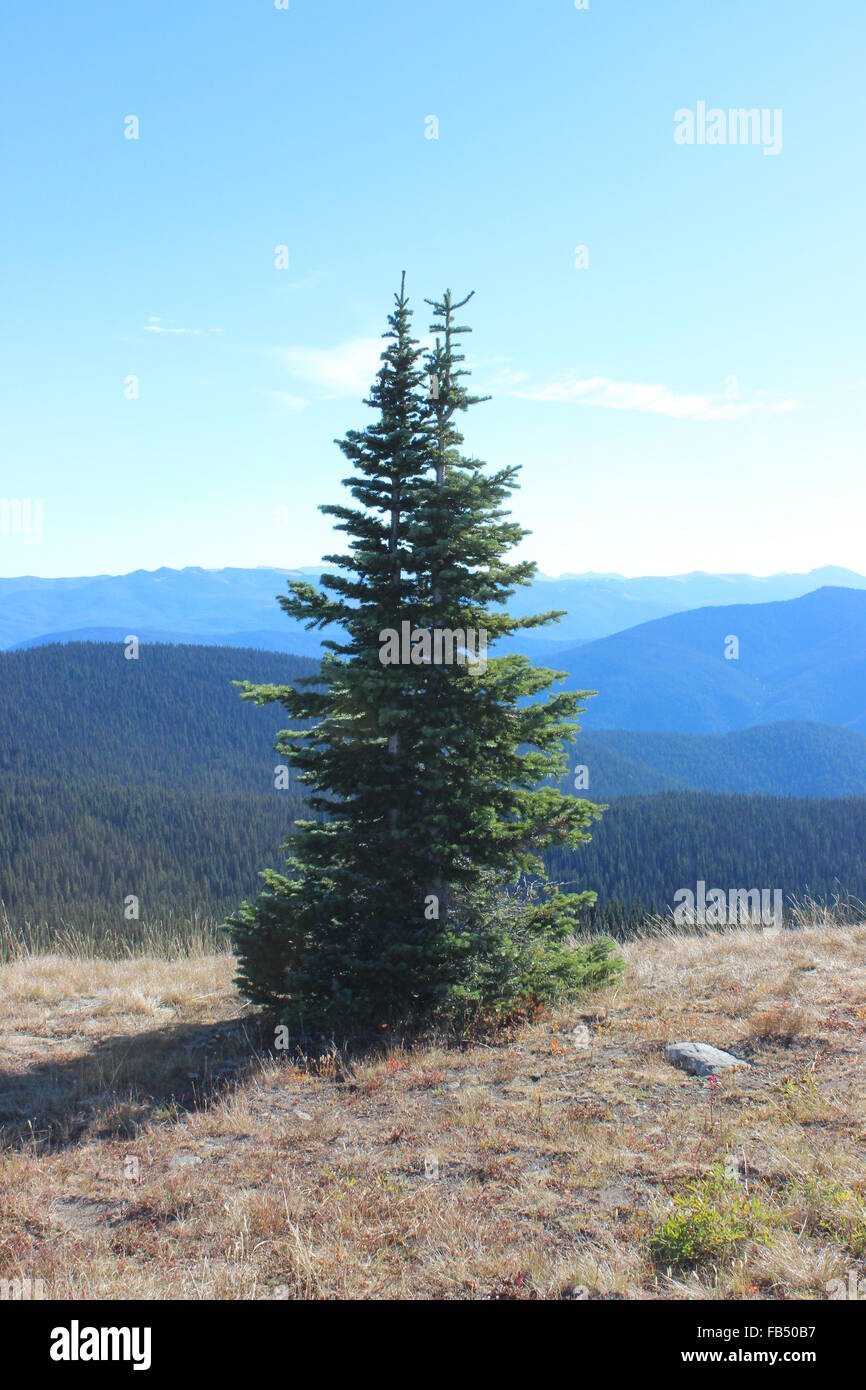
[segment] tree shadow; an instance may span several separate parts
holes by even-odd
[[[0,1150],[30,1146],[38,1151],[70,1145],[91,1138],[132,1137],[148,1120],[205,1107],[237,1081],[249,1074],[272,1052],[274,1033],[265,1018],[254,1015],[226,1022],[187,1024],[100,1040],[85,1054],[59,1063],[48,1058],[23,1070],[0,1069]]]
[[[461,1051],[479,1039],[417,1029],[398,1028],[342,1038],[339,1044],[323,1035],[290,1035],[284,1044],[276,1042],[278,1017],[265,1009],[234,1019],[203,1023],[186,1023],[96,1040],[87,1053],[58,1062],[50,1057],[51,1042],[45,1039],[46,1059],[22,1068],[0,1067],[0,1151],[25,1148],[37,1152],[67,1147],[92,1139],[133,1138],[146,1123],[206,1108],[265,1063],[277,1059],[309,1073],[356,1089],[352,1071],[356,1061],[379,1062],[393,1050],[411,1051],[419,1041]]]

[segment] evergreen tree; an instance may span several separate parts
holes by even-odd
[[[294,582],[280,604],[311,627],[338,624],[345,638],[330,641],[320,675],[287,687],[243,685],[244,697],[262,703],[278,700],[303,728],[286,731],[278,746],[308,786],[313,820],[296,824],[286,874],[268,871],[256,902],[244,903],[229,923],[240,960],[239,984],[253,1000],[280,1004],[289,1018],[304,1027],[365,1026],[475,1010],[503,1011],[574,985],[607,978],[614,969],[606,943],[578,950],[565,945],[578,911],[594,894],[519,899],[504,892],[522,875],[543,876],[542,851],[553,845],[577,845],[598,808],[557,791],[583,692],[564,692],[536,701],[558,675],[516,656],[485,660],[481,644],[559,616],[512,619],[500,608],[516,585],[530,582],[535,566],[505,561],[505,553],[526,533],[505,512],[517,469],[487,474],[482,463],[463,455],[454,416],[477,402],[466,390],[456,340],[469,329],[455,324],[450,293],[434,306],[436,342],[425,363],[412,333],[404,280],[391,316],[380,370],[367,404],[378,413],[374,423],[339,442],[354,471],[344,482],[358,505],[321,508],[349,538],[348,553],[324,557],[339,570],[323,578],[323,588]]]
[[[379,417],[363,431],[350,431],[339,446],[355,470],[344,482],[359,505],[322,507],[350,538],[349,552],[325,556],[338,570],[323,577],[322,588],[296,581],[279,601],[286,612],[314,627],[342,626],[345,640],[326,639],[321,675],[284,687],[243,684],[244,697],[261,704],[279,700],[293,719],[307,722],[307,729],[286,731],[277,746],[310,789],[306,800],[318,819],[296,823],[286,875],[267,871],[256,904],[244,903],[230,923],[241,963],[239,981],[251,998],[269,1003],[289,997],[287,1013],[302,1025],[369,1019],[374,1000],[399,998],[410,965],[411,943],[400,943],[399,925],[420,915],[415,882],[400,860],[398,809],[412,792],[398,780],[407,760],[399,758],[400,703],[405,694],[406,669],[380,662],[380,630],[413,615],[414,585],[405,568],[405,529],[429,454],[419,347],[412,337],[404,280],[389,321],[381,367],[367,403]]]

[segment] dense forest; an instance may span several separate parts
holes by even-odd
[[[76,785],[115,782],[128,786],[161,786],[189,790],[266,792],[272,789],[277,758],[273,750],[275,735],[288,721],[279,708],[257,708],[243,702],[231,682],[246,679],[284,684],[315,672],[317,665],[312,659],[258,650],[186,645],[141,644],[138,659],[125,659],[123,643],[68,643],[0,654],[0,773]]]
[[[0,893],[10,920],[87,923],[90,919],[123,921],[123,900],[132,893],[139,898],[142,919],[192,914],[221,916],[255,890],[259,869],[282,864],[280,844],[301,804],[295,789],[268,793],[185,791],[165,787],[71,786],[49,781],[34,783],[7,776],[0,779]],[[866,899],[866,799],[803,800],[680,792],[618,799],[594,826],[591,842],[575,852],[548,855],[550,879],[574,887],[596,889],[603,910],[592,915],[593,924],[606,927],[637,919],[647,910],[668,910],[678,887],[694,887],[698,879],[723,888],[781,888],[785,895],[831,896],[837,888]]]
[[[566,881],[579,873],[582,881],[598,890],[600,902],[640,903],[647,909],[664,912],[670,907],[677,888],[694,888],[699,879],[716,888],[780,888],[786,899],[810,894],[820,899],[831,898],[838,890],[866,899],[866,798],[805,799],[713,794],[689,791],[616,799],[593,831],[592,841],[573,855],[554,852],[548,856],[548,871],[553,881]]]
[[[138,661],[126,661],[120,644],[68,644],[0,654],[0,896],[11,921],[123,921],[124,899],[135,894],[142,919],[225,914],[256,890],[259,869],[282,864],[280,845],[303,804],[293,773],[286,788],[275,787],[274,737],[289,722],[279,707],[244,704],[231,681],[243,678],[283,683],[316,670],[309,659],[261,651],[189,646],[142,646]],[[681,770],[690,753],[718,765],[725,740],[595,732],[579,736],[575,759],[591,769],[590,795],[615,798],[584,847],[547,855],[551,880],[600,894],[591,924],[616,931],[637,923],[646,910],[667,910],[677,889],[703,880],[712,886],[781,888],[787,897],[808,892],[820,897],[842,890],[866,898],[866,798],[803,798],[714,794],[679,790],[615,797],[611,785],[627,790],[652,755],[659,787]],[[778,726],[773,738],[797,753],[796,726]],[[730,735],[754,753],[767,729]],[[824,742],[821,726],[811,726],[814,747]]]
[[[195,790],[267,792],[274,782],[274,736],[289,722],[280,708],[242,703],[232,680],[285,684],[317,669],[311,658],[260,650],[192,645],[142,644],[138,660],[125,660],[123,644],[87,642],[50,645],[0,654],[0,771],[38,780],[60,777],[67,783],[105,782]],[[781,722],[720,735],[585,729],[569,752],[571,764],[586,766],[589,782],[585,793],[595,800],[679,789],[823,797],[866,794],[866,738],[848,729],[816,723]],[[573,789],[573,776],[567,777],[562,789]]]
[[[286,790],[266,796],[243,792],[188,792],[162,787],[75,786],[0,778],[0,897],[10,920],[85,923],[92,918],[122,921],[126,896],[137,896],[141,919],[191,915],[221,915],[256,889],[258,868],[279,862],[279,846],[300,806],[294,791]]]

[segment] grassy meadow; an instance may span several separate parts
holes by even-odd
[[[305,1050],[277,1050],[273,1027],[234,990],[232,957],[212,923],[151,927],[95,945],[82,936],[4,933],[0,978],[0,1279],[31,1278],[50,1297],[86,1299],[147,1298],[828,1298],[834,1280],[866,1275],[866,925],[837,925],[831,917],[790,930],[678,935],[657,928],[622,947],[627,972],[616,987],[494,1033],[464,1038],[383,1036],[366,1045],[306,1040]],[[694,1038],[733,1050],[752,1065],[710,1080],[688,1076],[663,1060],[664,1042]]]

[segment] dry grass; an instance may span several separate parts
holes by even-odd
[[[114,922],[90,921],[86,927],[69,923],[25,922],[13,925],[0,899],[0,965],[48,954],[57,954],[69,959],[84,960],[103,959],[120,960],[151,956],[161,959],[169,959],[206,954],[228,954],[230,950],[228,938],[214,918],[200,917],[159,920],[125,921],[119,928]]]
[[[866,1271],[866,1106],[862,1077],[866,1044],[866,927],[817,927],[798,931],[648,939],[625,946],[625,981],[589,1002],[546,1015],[512,1032],[463,1046],[383,1040],[381,1049],[355,1058],[327,1051],[306,1065],[262,1054],[258,1019],[233,992],[231,960],[220,956],[114,961],[31,957],[0,967],[0,1110],[5,1145],[0,1164],[0,1277],[42,1279],[47,1295],[78,1298],[309,1297],[827,1297],[828,1280]],[[691,1078],[664,1063],[660,1046],[684,1038],[730,1047],[754,1064],[713,1082]],[[713,1238],[722,1231],[720,1250],[667,1266],[657,1253],[674,1216],[694,1235],[696,1202]]]

